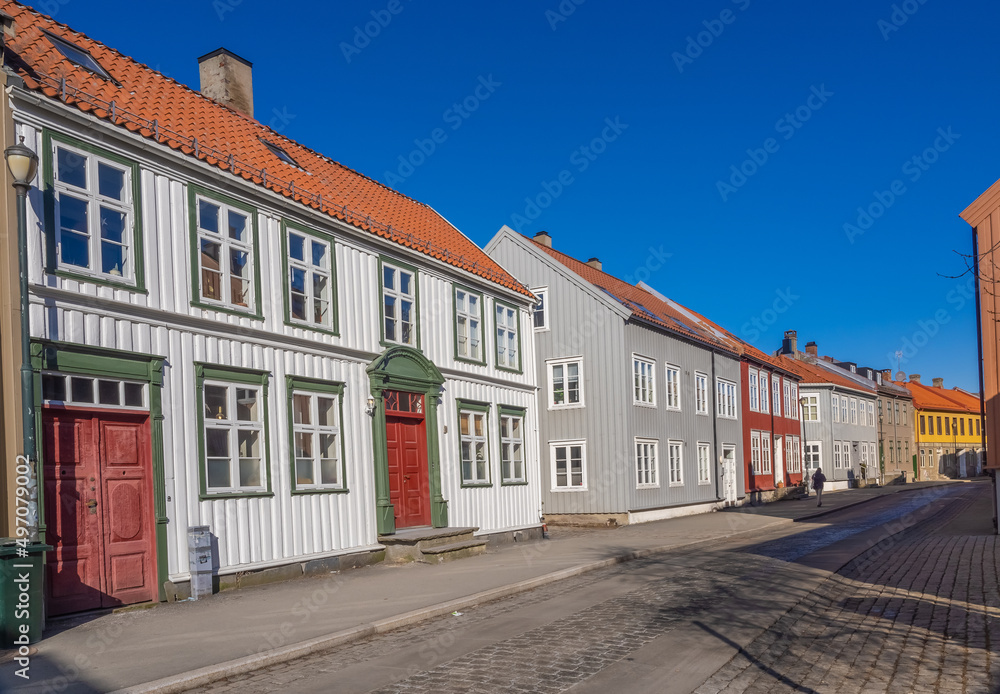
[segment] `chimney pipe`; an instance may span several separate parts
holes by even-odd
[[[592,257],[585,263],[589,266],[598,270],[602,270],[602,264],[600,260],[596,257]]]
[[[253,110],[252,63],[222,47],[198,58],[200,78],[200,90],[203,95],[252,118]]]
[[[552,248],[552,239],[547,231],[540,231],[534,235],[533,240],[538,243],[546,247]]]
[[[805,344],[805,349],[806,353],[814,357],[818,357],[818,346],[815,341],[811,341]]]
[[[938,377],[940,378],[934,378],[932,379],[932,383],[934,388],[943,388],[943,378]]]
[[[797,352],[797,331],[793,330],[785,331],[781,352],[782,354],[791,355],[794,359]]]
[[[920,384],[921,384],[921,378],[920,374],[910,374],[909,380],[913,383]]]

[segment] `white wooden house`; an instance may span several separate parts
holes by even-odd
[[[540,535],[540,495],[530,292],[435,211],[277,133],[253,119],[248,62],[222,49],[201,58],[202,88],[213,100],[22,5],[3,2],[15,28],[7,39],[7,121],[40,158],[38,178],[28,200],[32,360],[36,375],[43,537],[56,548],[47,559],[47,604],[53,614],[183,595],[188,577],[188,527],[209,526],[220,584],[234,584],[236,575],[270,569],[278,576],[291,576],[378,556],[389,536],[407,527],[477,528],[477,536]]]

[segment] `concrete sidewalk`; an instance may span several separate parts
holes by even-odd
[[[793,522],[822,523],[822,515],[884,496],[948,483],[930,482],[898,486],[849,490],[825,494],[822,510],[817,508],[815,497],[612,529],[552,529],[552,540],[510,546],[481,556],[442,565],[378,565],[362,569],[222,593],[202,601],[159,605],[151,609],[79,617],[53,622],[31,661],[31,683],[14,676],[15,664],[5,661],[0,668],[0,691],[46,692],[53,691],[107,692],[133,686],[135,691],[182,691],[208,681],[282,661],[524,591],[619,562],[695,544],[756,532],[774,525]]]

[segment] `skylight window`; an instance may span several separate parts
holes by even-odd
[[[63,55],[67,60],[104,78],[113,81],[113,79],[91,54],[86,50],[76,45],[56,36],[46,33],[47,37],[51,42]]]
[[[281,147],[261,138],[261,142],[277,157],[282,161],[286,163],[301,169],[302,167]]]

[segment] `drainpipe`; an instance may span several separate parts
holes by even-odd
[[[979,264],[978,227],[972,227],[973,266],[975,285],[976,322],[977,334],[980,412],[981,430],[981,445],[983,453],[983,466],[985,471],[988,453],[986,446],[985,393],[984,386],[983,342]],[[992,498],[993,502],[993,523],[994,531],[998,531],[997,485],[996,474],[994,470],[990,475],[993,488]]]

